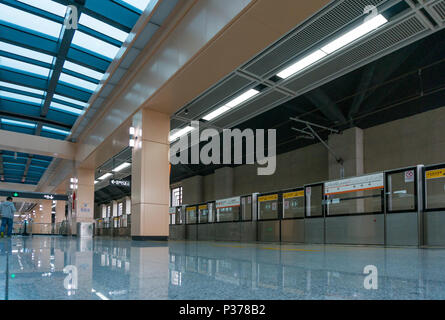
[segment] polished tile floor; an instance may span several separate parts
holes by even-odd
[[[231,299],[445,299],[445,249],[388,248],[349,246],[254,244],[210,242],[139,242],[123,239],[97,238],[90,240],[62,237],[37,236],[29,237],[16,236],[11,239],[0,239],[0,299]],[[377,273],[377,281],[372,282],[364,272],[365,266],[375,266]],[[365,284],[377,285],[377,289],[366,289]]]

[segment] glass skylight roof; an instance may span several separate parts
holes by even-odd
[[[103,73],[98,72],[89,68],[73,63],[69,61],[65,61],[63,68],[73,71],[98,80],[101,80],[103,76]]]
[[[25,102],[32,103],[36,104],[41,105],[43,100],[38,98],[31,97],[26,95],[19,94],[5,91],[0,91],[0,97],[5,98],[14,99],[12,100],[17,100]]]
[[[10,83],[6,82],[0,81],[0,86],[8,88],[26,92],[37,94],[42,96],[46,93],[42,90],[40,90],[27,87]]]
[[[121,0],[124,2],[129,4],[135,8],[136,8],[141,11],[144,11],[150,2],[152,0]]]
[[[52,64],[54,57],[37,51],[14,45],[4,42],[0,41],[0,50],[7,52],[24,57],[30,58],[36,60],[37,60],[50,64]]]
[[[1,121],[2,124],[18,126],[23,127],[31,128],[35,128],[36,126],[36,124],[31,123],[27,122],[19,121],[8,119],[6,119],[2,118]]]
[[[99,54],[110,59],[114,59],[118,52],[120,48],[110,44],[106,42],[99,39],[77,30],[74,35],[72,42],[73,44],[78,46],[89,51]]]
[[[89,90],[90,91],[94,92],[97,87],[97,84],[78,78],[64,73],[61,73],[59,80],[66,83],[68,85],[72,85]]]
[[[18,60],[0,56],[0,66],[2,66],[10,68],[20,72],[25,72],[42,76],[47,77],[49,76],[50,69],[24,62]]]
[[[83,25],[98,32],[113,38],[122,42],[123,42],[127,39],[128,33],[125,32],[108,24],[103,22],[88,15],[84,13],[82,13],[79,19],[79,24]]]
[[[54,127],[46,126],[42,126],[42,130],[45,131],[54,133],[64,135],[68,135],[72,132],[64,130],[55,128]]]
[[[0,21],[2,21],[37,32],[42,33],[54,38],[59,38],[62,26],[62,24],[49,20],[27,12],[8,6],[4,4],[0,3]]]
[[[50,104],[50,108],[65,112],[77,115],[79,115],[83,113],[83,110],[55,102],[53,102]]]
[[[48,0],[16,0],[18,1],[34,7],[48,12],[52,13],[61,17],[65,17],[67,7],[61,4],[54,1]]]
[[[77,105],[82,107],[85,108],[88,106],[88,103],[80,101],[63,96],[61,95],[55,94],[54,93],[53,98],[60,100]]]

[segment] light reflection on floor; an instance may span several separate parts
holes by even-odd
[[[445,249],[392,248],[347,246],[252,244],[212,242],[137,242],[125,239],[99,238],[84,240],[75,238],[42,236],[24,237],[17,236],[10,239],[0,239],[0,299],[194,299],[445,299]],[[365,279],[364,268],[369,265],[376,266],[378,273],[378,290],[367,290],[364,286]]]

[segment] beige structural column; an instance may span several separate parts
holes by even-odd
[[[355,127],[346,130],[341,134],[333,134],[329,136],[328,143],[337,156],[343,159],[344,177],[349,177],[362,175],[364,172],[364,159],[363,136],[363,130],[359,128]],[[341,166],[335,159],[336,158],[329,152],[329,180],[340,178]]]
[[[197,204],[203,201],[203,176],[197,175],[196,176],[190,177],[182,181],[183,192],[182,199],[182,203],[191,205],[193,204]]]
[[[169,143],[170,119],[169,115],[149,110],[143,109],[136,114],[133,119],[133,126],[135,127],[137,139],[132,154],[132,206],[131,235],[134,240],[167,240],[169,232],[169,216],[168,212],[169,202]]]
[[[51,234],[51,226],[52,204],[52,200],[40,200],[34,210],[36,211],[33,223],[32,230],[32,234]]]
[[[214,179],[214,196],[216,200],[221,199],[228,198],[234,196],[234,169],[230,167],[223,167],[215,170]]]
[[[76,171],[76,178],[78,179],[77,186],[75,204],[75,208],[72,213],[72,233],[77,235],[77,222],[94,222],[94,170],[90,169],[86,169],[78,168]]]
[[[56,201],[55,213],[56,211],[55,220],[56,223],[60,223],[65,220],[65,211],[66,201],[57,200],[59,201]]]

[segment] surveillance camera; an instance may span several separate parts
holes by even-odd
[[[185,115],[188,115],[189,111],[188,109],[185,109],[184,112]]]

